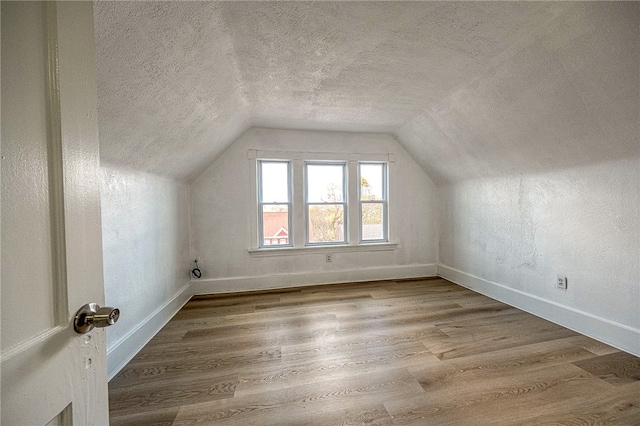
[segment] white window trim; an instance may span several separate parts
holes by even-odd
[[[400,248],[400,243],[396,242],[387,242],[383,243],[375,242],[358,245],[350,245],[346,244],[336,245],[318,245],[298,247],[283,246],[279,248],[275,246],[268,246],[261,248],[252,248],[248,250],[250,257],[292,256],[297,255],[308,255],[324,253],[338,253],[361,252],[390,251],[396,250]]]
[[[361,242],[359,225],[360,215],[359,208],[350,208],[348,212],[348,221],[351,225],[345,230],[348,234],[347,243],[339,243],[316,245],[305,245],[306,231],[300,229],[297,233],[295,229],[289,229],[291,246],[259,246],[257,189],[258,191],[257,160],[278,160],[291,162],[291,174],[292,210],[290,217],[293,226],[306,227],[305,217],[304,188],[304,161],[330,161],[347,163],[347,175],[352,176],[358,176],[358,162],[387,162],[387,187],[391,186],[395,180],[395,154],[373,154],[322,152],[279,151],[249,150],[248,156],[251,179],[250,197],[251,201],[251,245],[248,251],[251,257],[285,256],[329,252],[363,252],[397,250],[400,246],[399,242],[394,240],[396,233],[396,225],[392,219],[392,208],[391,191],[387,192],[387,241],[375,240]],[[357,179],[348,179],[346,191],[349,205],[354,206],[359,206],[359,183]]]

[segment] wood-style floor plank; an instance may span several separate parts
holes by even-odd
[[[619,386],[640,381],[640,358],[634,356],[623,352],[617,352],[598,357],[574,362],[573,364],[589,372],[595,376],[614,385]]]
[[[178,425],[204,424],[265,425],[298,424],[325,424],[324,413],[334,414],[336,410],[344,411],[350,416],[355,412],[359,413],[362,407],[383,404],[386,399],[403,399],[424,391],[406,369],[384,370],[376,375],[367,374],[327,380],[321,383],[307,384],[281,389],[276,392],[263,392],[183,407],[179,412],[174,423]]]
[[[518,425],[640,425],[640,359],[442,279],[418,279],[305,287],[238,294],[194,297],[109,384],[111,425],[358,425],[449,425],[473,424]]]

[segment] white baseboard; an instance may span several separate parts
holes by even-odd
[[[327,284],[409,278],[432,277],[437,276],[437,264],[419,264],[415,265],[402,265],[326,272],[283,274],[256,276],[192,280],[194,294],[211,294],[273,289],[323,284]]]
[[[464,272],[448,266],[439,264],[437,269],[439,276],[462,286],[530,313],[627,352],[640,357],[640,330],[618,323],[541,298]]]
[[[145,321],[107,348],[107,370],[108,380],[112,379],[170,320],[189,300],[193,296],[192,285],[190,283],[182,289],[172,298],[153,312]]]

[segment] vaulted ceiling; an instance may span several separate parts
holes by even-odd
[[[195,177],[250,126],[391,133],[438,184],[480,177],[536,172],[640,155],[640,3],[484,2],[118,2],[95,2],[96,60],[101,157],[106,163],[185,180]]]

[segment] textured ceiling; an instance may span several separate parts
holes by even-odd
[[[638,54],[640,3],[423,2],[100,2],[95,3],[96,57],[102,161],[181,179],[192,179],[226,149],[238,135],[252,125],[289,128],[382,132],[392,133],[438,183],[509,173],[535,172],[638,154],[640,65]]]

